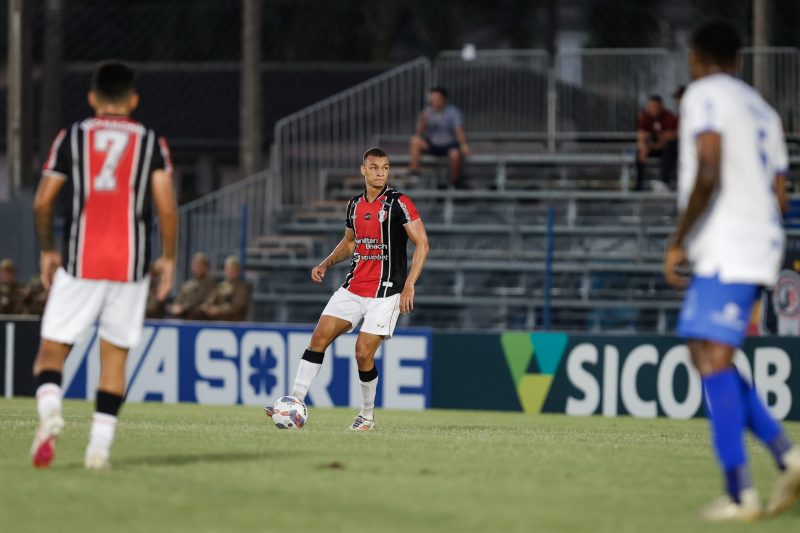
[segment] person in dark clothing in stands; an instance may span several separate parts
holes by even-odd
[[[636,190],[642,190],[644,186],[646,160],[650,157],[657,157],[660,161],[660,182],[655,182],[654,190],[667,190],[675,181],[678,154],[677,143],[678,120],[675,114],[666,109],[660,96],[654,94],[648,101],[645,108],[638,117],[637,130],[637,179]]]

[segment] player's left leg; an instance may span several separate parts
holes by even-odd
[[[63,393],[61,386],[64,362],[72,346],[45,339],[41,339],[38,353],[34,365],[33,371],[37,384],[36,394],[37,410],[39,417],[39,425],[31,449],[32,463],[38,468],[48,467],[54,457],[55,447],[55,441],[63,428],[64,424],[62,416],[62,399]]]
[[[371,430],[375,428],[374,415],[374,408],[378,382],[378,372],[374,362],[375,354],[383,340],[383,336],[361,331],[357,337],[355,355],[358,369],[362,395],[362,403],[360,412],[349,429],[354,430]]]
[[[362,394],[362,409],[349,429],[356,430],[369,430],[374,428],[374,408],[378,382],[378,372],[374,362],[375,355],[383,340],[388,340],[393,334],[399,315],[400,293],[381,298],[371,298],[367,304],[363,323],[356,344],[356,359],[358,367]]]
[[[117,423],[117,417],[123,401],[125,389],[125,366],[128,352],[128,348],[117,346],[101,337],[100,342],[101,372],[96,397],[96,408],[93,416],[89,442],[85,455],[85,468],[94,470],[110,468],[109,458],[111,446],[114,440]]]

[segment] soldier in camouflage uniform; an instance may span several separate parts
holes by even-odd
[[[24,312],[23,305],[23,289],[20,283],[16,279],[16,267],[11,259],[3,259],[0,263],[0,314],[21,314]]]
[[[209,273],[210,265],[208,257],[202,253],[198,253],[193,256],[192,263],[192,270],[193,278],[184,283],[174,301],[167,310],[171,317],[194,320],[203,319],[205,315],[201,308],[211,295],[216,285]]]
[[[250,300],[250,286],[241,279],[241,267],[238,259],[234,256],[229,256],[225,262],[225,280],[219,283],[202,308],[205,315],[209,320],[232,321],[243,321],[247,316]]]
[[[48,297],[49,291],[44,288],[39,274],[33,276],[23,290],[23,305],[25,314],[42,316],[46,303]]]

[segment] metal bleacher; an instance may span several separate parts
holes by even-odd
[[[410,195],[420,209],[430,238],[431,252],[416,292],[417,308],[402,324],[465,329],[533,328],[539,326],[545,298],[544,277],[546,259],[547,209],[553,208],[552,317],[558,329],[618,331],[665,330],[674,319],[679,297],[662,282],[660,269],[663,247],[676,210],[673,193],[623,192],[617,170],[610,171],[608,180],[595,180],[595,187],[585,190],[587,181],[581,171],[586,161],[563,158],[558,167],[569,171],[556,178],[549,175],[546,161],[518,161],[519,172],[529,177],[515,188],[499,189],[493,179],[469,189],[440,190],[426,179],[407,178],[401,166],[391,183]],[[363,179],[351,172],[327,183],[327,201],[285,211],[280,218],[278,233],[286,246],[276,251],[274,237],[254,244],[248,251],[248,269],[259,273],[255,301],[257,313],[279,321],[300,322],[314,321],[330,294],[343,280],[346,264],[332,269],[321,287],[310,282],[309,270],[334,247],[343,234],[343,213],[347,200],[363,188]],[[470,157],[464,173],[479,173],[482,162],[474,163]],[[436,174],[438,161],[427,165],[427,174]],[[563,187],[548,183],[555,178]]]
[[[555,56],[551,69],[546,52],[494,51],[468,61],[446,52],[432,62],[422,57],[282,119],[276,124],[271,169],[183,209],[181,230],[184,255],[199,248],[218,257],[241,250],[254,290],[253,320],[312,323],[347,272],[347,264],[331,269],[322,285],[311,283],[309,272],[343,236],[345,202],[364,188],[358,169],[359,154],[368,146],[380,145],[390,153],[392,162],[391,184],[411,197],[418,207],[430,236],[431,252],[417,288],[415,312],[401,317],[400,325],[466,330],[530,329],[543,327],[545,305],[549,302],[551,328],[564,331],[620,332],[666,332],[674,326],[681,295],[666,285],[661,274],[662,254],[676,214],[675,193],[631,191],[635,152],[634,117],[647,95],[670,90],[683,80],[685,59],[665,50],[594,50]],[[422,175],[408,176],[408,139],[430,83],[444,84],[464,112],[472,154],[466,159],[458,189],[446,189],[446,159],[424,157]],[[786,75],[784,83],[768,96],[788,124],[797,123],[796,75]],[[782,68],[779,56],[800,73],[800,52],[748,50],[744,59],[763,56]],[[794,137],[791,162],[795,174],[799,148]],[[797,239],[800,231],[790,225],[790,235]],[[549,264],[551,284],[544,283]]]

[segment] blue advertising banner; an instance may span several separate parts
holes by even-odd
[[[210,404],[270,405],[281,396],[289,394],[300,359],[309,342],[313,328],[309,326],[275,326],[252,324],[247,325],[147,321],[142,342],[129,353],[126,371],[128,381],[127,401],[192,402]],[[382,344],[376,355],[376,365],[380,373],[376,405],[383,408],[422,409],[430,406],[431,370],[431,332],[422,329],[397,331],[392,339]],[[327,351],[325,362],[307,397],[308,404],[318,406],[360,406],[361,394],[355,356],[356,334],[341,335]],[[96,334],[92,333],[84,342],[75,345],[66,362],[63,384],[66,398],[93,399],[100,369],[99,346]]]

